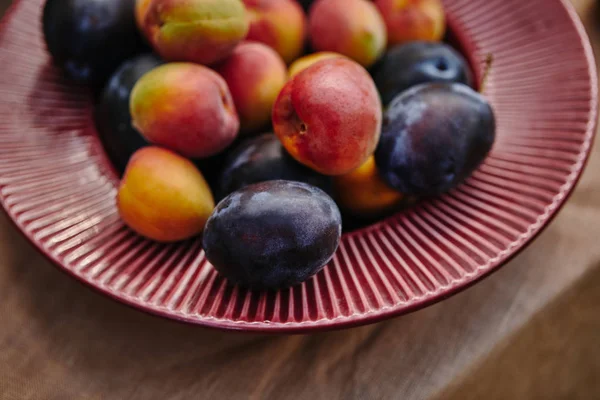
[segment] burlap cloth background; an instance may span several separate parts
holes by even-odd
[[[0,399],[246,399],[458,399],[600,399],[600,141],[596,142],[589,166],[576,192],[555,221],[530,247],[499,272],[470,289],[442,303],[413,314],[371,326],[324,334],[284,337],[251,336],[210,331],[158,319],[110,301],[84,287],[52,267],[0,214]],[[594,0],[572,0],[585,22],[597,53],[600,54],[600,14]],[[0,0],[1,14],[11,1]]]

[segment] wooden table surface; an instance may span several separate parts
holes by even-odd
[[[155,318],[108,300],[75,282],[49,264],[13,227],[2,213],[0,217],[0,400],[9,399],[281,399],[513,399],[600,399],[600,205],[600,140],[596,142],[586,173],[569,203],[539,239],[498,273],[451,299],[404,317],[356,329],[302,336],[268,336],[221,333]],[[600,14],[594,0],[572,0],[586,25],[597,53],[600,47]],[[7,7],[8,0],[0,0],[0,13]]]

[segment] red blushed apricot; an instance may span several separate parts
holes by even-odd
[[[345,57],[339,53],[329,52],[318,52],[316,53],[310,54],[298,59],[290,65],[288,74],[290,78],[292,78],[299,73],[310,66],[322,60],[334,58]]]
[[[117,206],[122,220],[133,230],[139,234],[153,240],[161,242],[173,242],[183,240],[201,233],[207,220],[214,208],[214,200],[209,187],[204,178],[192,162],[168,150],[157,147],[145,147],[134,153],[127,167],[117,195]]]
[[[355,62],[345,58],[335,58],[320,61],[304,70],[289,81],[281,92],[274,106],[272,119],[275,132],[288,152],[299,162],[325,175],[340,175],[345,174],[359,167],[373,154],[379,140],[382,118],[382,108],[379,96],[371,78],[365,69]]]
[[[158,67],[145,74],[136,84],[131,92],[130,107],[133,124],[142,135],[150,142],[171,149],[189,158],[205,158],[221,152],[235,140],[239,129],[239,122],[231,95],[225,81],[215,72],[208,68],[193,63],[170,63]]]
[[[242,133],[249,133],[265,127],[270,121],[272,107],[277,97],[287,80],[287,72],[286,65],[278,54],[271,48],[261,43],[255,42],[244,42],[237,47],[224,63],[217,67],[217,70],[225,80],[230,90],[240,121]]]
[[[375,0],[375,4],[381,12],[387,27],[388,39],[388,45],[389,47],[411,41],[442,41],[446,28],[445,12],[441,0]]]
[[[340,176],[334,178],[334,187],[335,199],[339,206],[354,215],[360,217],[373,217],[381,215],[391,210],[402,203],[404,196],[387,185],[379,175],[374,158],[372,155],[364,164],[357,169],[347,174]]]
[[[250,28],[247,38],[249,40],[261,42],[271,47],[277,51],[283,59],[288,64],[297,58],[303,53],[306,34],[306,17],[300,5],[294,0],[243,0],[246,7],[250,23]]]
[[[249,26],[244,6],[241,0],[150,0],[144,18],[142,30],[158,54],[167,61],[186,61],[209,65],[224,59],[229,55],[236,45],[246,37]],[[138,13],[143,13],[144,0],[137,0],[141,2]]]
[[[386,48],[387,38],[385,23],[374,4],[366,0],[317,0],[310,10],[309,21],[309,32],[313,48],[318,51],[328,51],[340,53],[356,61],[365,67],[369,67],[382,56]]]

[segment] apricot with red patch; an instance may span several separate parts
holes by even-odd
[[[387,28],[388,44],[389,48],[394,45],[401,44],[412,41],[442,41],[446,30],[446,24],[445,11],[441,0],[375,0],[375,4],[383,17]]]
[[[355,62],[345,58],[334,58],[320,61],[304,70],[290,80],[281,92],[274,106],[272,119],[275,132],[288,152],[299,162],[325,175],[340,175],[345,174],[361,166],[373,153],[379,141],[382,119],[382,106],[377,90],[372,79],[364,68]]]
[[[231,144],[237,136],[239,128],[239,121],[232,98],[226,83],[221,76],[209,68],[190,63],[169,63],[156,68],[144,75],[136,84],[131,92],[130,107],[133,124],[142,135],[150,142],[171,149],[189,158],[205,158],[219,153]]]
[[[387,43],[387,36],[385,23],[374,4],[366,0],[317,0],[311,8],[309,18],[309,31],[312,47],[317,51],[328,51],[340,53],[356,61],[366,67],[373,65],[384,53]]]
[[[280,56],[271,48],[261,43],[255,42],[244,42],[237,47],[226,61],[217,67],[217,71],[225,80],[230,90],[240,121],[242,133],[248,133],[255,132],[269,124],[273,105],[279,93],[287,81],[287,68]]]
[[[271,47],[277,51],[286,63],[290,63],[297,58],[303,53],[306,36],[306,17],[300,5],[294,0],[244,0],[250,24],[250,29],[247,38],[249,40],[261,42]]]

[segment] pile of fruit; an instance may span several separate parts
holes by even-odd
[[[445,14],[440,0],[47,0],[43,16],[44,34],[49,52],[68,77],[96,89],[96,127],[116,168],[123,174],[116,201],[123,222],[141,235],[160,242],[174,242],[201,235],[208,260],[231,282],[257,289],[281,288],[297,284],[317,273],[334,255],[342,233],[342,221],[371,221],[394,212],[413,200],[446,192],[467,178],[487,156],[495,139],[495,116],[487,100],[473,88],[473,76],[465,59],[444,40],[446,32]]]

